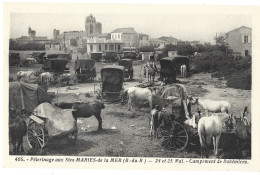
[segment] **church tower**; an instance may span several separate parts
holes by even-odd
[[[94,34],[101,34],[102,32],[102,24],[98,22],[96,22],[96,18],[91,14],[90,15],[86,17],[85,22],[85,29],[87,36]]]

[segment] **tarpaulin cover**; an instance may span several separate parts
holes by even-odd
[[[168,101],[172,103],[179,104],[181,107],[182,101],[183,100],[187,101],[188,94],[185,87],[183,85],[179,84],[175,84],[174,86],[167,87],[163,92],[161,96],[163,98],[168,100]]]
[[[190,70],[189,65],[189,58],[185,56],[175,56],[173,57],[166,57],[161,59],[160,61],[161,69],[169,69],[176,68],[181,65],[184,64],[185,64],[187,68],[187,72],[191,71]]]
[[[51,102],[51,98],[50,97],[41,87],[36,84],[32,84],[17,82],[10,82],[9,85],[9,105],[11,108],[18,109],[23,109],[29,112],[32,112],[36,106],[37,107],[40,104],[46,102]]]
[[[43,68],[50,71],[57,72],[64,72],[66,65],[69,61],[67,59],[57,58],[55,59],[48,59],[44,60],[44,66]]]
[[[91,59],[79,59],[75,61],[75,66],[74,68],[75,70],[80,68],[83,69],[91,69],[93,68],[95,64],[95,60]]]
[[[105,66],[105,67],[101,69],[102,87],[103,91],[110,92],[119,92],[122,88],[122,87],[124,80],[124,67],[122,66],[118,66],[108,65],[110,66]]]
[[[47,129],[49,137],[62,137],[70,134],[71,133],[75,132],[77,128],[76,123],[76,121],[73,116],[71,110],[63,109],[50,105],[52,104],[46,103],[42,103],[34,109],[33,114],[47,119],[46,121],[45,128]]]
[[[132,61],[133,63],[132,59],[123,59],[119,61],[119,65],[123,66],[128,69],[132,67]]]

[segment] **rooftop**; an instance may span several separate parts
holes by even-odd
[[[245,26],[241,26],[241,27],[235,29],[228,32],[226,33],[234,32],[232,31],[238,30],[242,28],[246,28],[250,30],[253,30],[250,28]]]
[[[135,29],[130,27],[128,28],[120,28],[116,29],[110,33],[123,33],[132,34],[136,34],[138,33],[134,30]]]

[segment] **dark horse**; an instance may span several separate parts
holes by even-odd
[[[152,82],[150,81],[154,82],[155,77],[157,70],[156,66],[148,66],[148,82]]]
[[[26,123],[19,115],[16,111],[11,111],[10,109],[9,124],[9,135],[10,141],[13,146],[13,154],[18,154],[20,151],[21,149],[21,152],[24,152],[23,143],[23,138],[26,134],[27,130],[27,126]]]
[[[236,124],[235,129],[236,136],[238,148],[239,148],[239,153],[242,153],[242,150],[244,150],[248,149],[250,152],[251,155],[251,127],[244,124],[244,123],[241,118],[241,117],[239,118],[235,117]],[[244,157],[243,154],[242,156]]]
[[[93,102],[84,103],[78,102],[72,103],[68,103],[62,102],[58,104],[56,104],[54,105],[63,109],[71,109],[73,110],[72,112],[73,116],[77,121],[77,118],[88,118],[94,115],[98,121],[98,130],[100,130],[102,129],[102,125],[101,110],[105,108],[104,104],[101,102],[97,101],[93,101]]]

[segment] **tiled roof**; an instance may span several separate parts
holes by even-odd
[[[16,38],[20,40],[21,39],[26,40],[24,39],[30,40],[30,37],[26,36],[23,36],[19,38]]]
[[[47,37],[43,36],[45,37],[41,36],[39,37],[34,37],[34,40],[47,40]]]
[[[242,28],[246,28],[250,30],[253,30],[250,28],[245,26],[241,26],[241,27],[235,29],[228,32],[226,33],[229,33]]]
[[[133,29],[135,28],[120,28],[116,29],[110,33],[123,33],[132,34],[136,34],[137,32]]]

